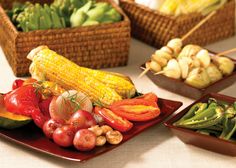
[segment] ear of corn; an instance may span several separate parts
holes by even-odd
[[[37,74],[41,74],[48,80],[56,83],[60,85],[64,88],[69,90],[70,89],[74,89],[83,93],[87,95],[94,102],[100,103],[105,106],[111,104],[116,101],[118,101],[122,99],[120,95],[114,90],[108,87],[94,78],[88,75],[81,73],[82,69],[74,63],[63,57],[59,55],[55,52],[47,48],[42,48],[34,55],[32,54],[33,50],[31,53],[33,63],[30,70],[32,75]]]
[[[106,72],[104,71],[94,70],[87,68],[81,67],[82,72],[88,75],[90,75],[94,78],[101,82],[108,87],[109,87],[115,90],[118,94],[122,96],[122,98],[129,98],[135,95],[136,90],[133,84],[127,79],[128,78],[120,75],[122,74],[119,74],[120,76]]]
[[[101,103],[104,105],[108,105],[114,102],[134,95],[136,90],[133,84],[126,77],[119,74],[113,74],[108,72],[93,70],[86,68],[81,67],[73,63],[67,59],[46,47],[41,46],[33,50],[27,57],[33,61],[30,67],[30,72],[33,77],[39,80],[47,80],[52,81],[57,83],[66,89],[74,89],[82,92],[89,96],[92,101]]]

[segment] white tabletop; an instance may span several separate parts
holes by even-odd
[[[86,162],[82,163],[68,161],[50,156],[34,151],[0,138],[0,168],[21,168],[29,167],[33,168],[54,167],[56,168],[61,167],[74,168],[72,167],[88,168],[92,167],[113,168],[151,168],[155,167],[176,168],[190,167],[193,168],[205,167],[224,168],[236,168],[236,162],[235,158],[215,153],[185,144],[183,143],[161,124],[159,124],[145,131],[119,147],[111,151]],[[151,91],[156,93],[160,97],[179,101],[183,102],[183,105],[177,112],[190,104],[193,100],[176,94],[160,88],[154,84],[145,76],[140,79],[136,79],[140,72],[139,67],[142,63],[144,63],[155,50],[156,49],[133,39],[131,43],[129,62],[128,66],[124,67],[108,69],[110,71],[115,71],[129,75],[133,80],[137,88],[141,92],[147,92]],[[12,83],[16,77],[14,75],[0,48],[0,92],[6,92],[11,89]],[[235,47],[236,43],[236,35],[235,37],[207,46],[207,48],[217,52]],[[220,93],[236,97],[236,82],[235,84],[220,92]]]

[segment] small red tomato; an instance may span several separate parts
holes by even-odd
[[[96,125],[96,122],[92,114],[86,111],[80,110],[79,110],[73,114],[69,120],[69,124],[73,126],[75,130],[76,131],[80,129],[83,129],[88,128],[94,125]]]
[[[22,86],[23,86],[24,80],[18,79],[17,79],[13,82],[12,86],[12,90],[14,90]]]
[[[80,151],[89,151],[93,149],[95,147],[96,143],[96,135],[91,131],[87,129],[82,129],[80,130],[76,133],[73,141],[74,147]]]
[[[51,139],[52,139],[53,134],[56,129],[62,127],[62,125],[65,123],[62,121],[58,121],[51,119],[47,121],[46,121],[43,126],[43,131],[46,136]]]
[[[53,134],[53,138],[54,142],[60,146],[64,147],[68,147],[73,145],[73,141],[75,133],[72,127],[68,125],[65,125],[61,127],[56,129]]]

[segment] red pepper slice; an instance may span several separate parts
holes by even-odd
[[[144,99],[126,99],[128,100],[124,100],[117,102],[113,103],[110,107],[111,110],[118,115],[131,121],[147,121],[155,118],[159,116],[160,114],[160,110],[158,106],[153,104],[154,103]]]
[[[137,97],[137,99],[143,99],[153,102],[158,102],[158,98],[157,95],[151,92],[149,93],[147,93],[141,96]]]
[[[113,128],[121,132],[124,132],[128,131],[133,127],[133,123],[132,123],[125,119],[117,115],[110,110],[105,108],[95,107],[95,113],[101,115],[105,122]]]

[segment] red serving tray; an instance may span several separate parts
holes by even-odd
[[[236,102],[236,98],[214,93],[210,93],[201,98],[193,103],[182,111],[171,118],[171,119],[164,123],[180,140],[187,144],[190,144],[204,149],[223,154],[232,156],[236,156],[236,142],[233,142],[221,139],[211,136],[198,133],[190,129],[182,128],[174,126],[173,123],[179,120],[184,114],[188,112],[192,105],[193,106],[195,103],[200,102],[207,102],[207,101],[210,97],[230,103]]]
[[[161,87],[172,92],[185,96],[190,98],[197,99],[209,93],[216,92],[218,92],[224,89],[233,84],[236,80],[236,60],[230,58],[235,64],[235,68],[232,74],[228,76],[223,77],[222,79],[214,83],[203,89],[199,89],[187,84],[182,80],[175,79],[167,77],[166,76],[161,74],[157,75],[154,75],[154,73],[150,71],[146,73],[148,74],[147,75],[156,85]],[[145,67],[144,63],[140,68],[142,69],[146,68]],[[215,52],[210,52],[213,53]]]
[[[41,152],[58,157],[64,159],[75,161],[84,161],[92,158],[109,151],[119,146],[120,145],[111,145],[107,144],[102,147],[97,147],[89,152],[81,152],[72,147],[70,148],[62,148],[57,145],[52,141],[45,137],[42,131],[38,128],[32,123],[23,127],[14,130],[0,129],[0,136],[16,143]],[[176,111],[179,107],[183,106],[181,102],[168,100],[159,98],[158,103],[161,111],[161,115],[155,119],[147,122],[139,122],[134,123],[134,127],[128,132],[123,134],[124,138],[121,144],[122,144],[132,138],[146,129],[161,122]]]

